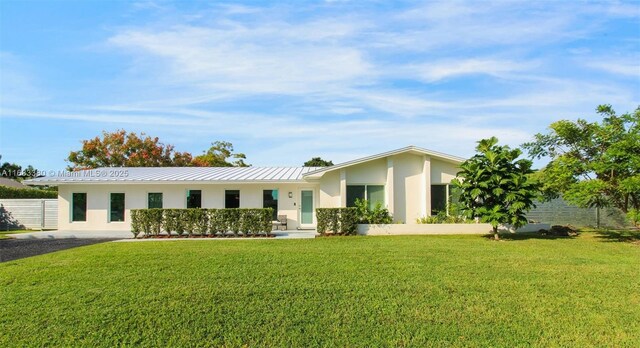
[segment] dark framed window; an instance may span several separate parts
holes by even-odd
[[[120,222],[124,221],[125,213],[125,193],[110,193],[110,222]]]
[[[240,206],[240,191],[238,190],[225,190],[225,208],[239,208]]]
[[[347,207],[354,207],[356,199],[367,199],[370,209],[374,207],[379,203],[384,206],[385,200],[385,194],[384,185],[347,185]]]
[[[354,207],[357,199],[365,199],[365,185],[348,185],[347,188],[346,198],[347,202],[346,206],[349,207]]]
[[[274,221],[277,220],[278,210],[278,193],[279,193],[277,189],[273,190],[264,190],[263,193],[263,208],[271,208],[273,209],[273,213],[272,218]]]
[[[187,193],[187,208],[201,208],[202,206],[201,202],[202,200],[202,195],[201,190],[188,190]]]
[[[163,193],[148,193],[148,207],[149,209],[158,208],[163,208]]]
[[[431,215],[435,215],[439,212],[446,211],[447,207],[447,185],[431,185]]]
[[[86,222],[87,204],[87,193],[72,193],[72,222]]]

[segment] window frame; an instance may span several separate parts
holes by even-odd
[[[201,209],[203,205],[203,190],[201,189],[186,189],[185,196],[185,208],[190,209]],[[200,202],[199,207],[189,207],[189,196],[191,191],[199,191],[200,193]]]
[[[431,208],[429,214],[429,216],[434,216],[433,197],[433,186],[445,186],[445,192],[444,190],[445,198],[444,196],[445,205],[444,210],[447,216],[449,216],[449,212],[447,208],[449,206],[450,202],[450,184],[448,183],[440,183],[438,184],[431,184],[430,189],[430,197],[431,203],[430,201]],[[437,214],[437,210],[435,213]]]
[[[108,199],[108,223],[124,223],[126,220],[126,193],[124,192],[109,192]],[[112,220],[112,195],[115,194],[122,194],[123,196],[122,218],[122,220]]]
[[[242,201],[241,194],[241,190],[238,188],[235,188],[231,189],[224,189],[223,201],[223,205],[225,209],[239,209],[241,206],[241,199]],[[227,207],[227,191],[237,191],[238,199],[238,207],[236,208],[231,208]]]
[[[164,193],[162,192],[147,192],[147,209],[152,209],[149,204],[150,203],[149,198],[151,194],[159,194],[161,195],[161,199],[160,201],[161,205],[160,209],[164,208]]]
[[[273,215],[273,221],[276,221],[277,219],[279,208],[280,194],[280,190],[276,188],[272,189],[263,189],[262,192],[263,192],[262,197],[262,204],[263,208],[274,208],[272,207],[265,207],[265,191],[269,191],[274,192],[272,191],[277,191],[277,199],[275,199],[276,205]],[[225,197],[225,201],[226,203],[226,199]]]
[[[345,207],[349,207],[348,204],[348,199],[347,194],[349,185],[350,186],[364,186],[364,199],[368,201],[370,205],[370,208],[373,208],[372,202],[369,202],[368,197],[369,197],[368,192],[368,187],[371,186],[381,186],[383,190],[384,195],[382,203],[382,206],[385,207],[387,206],[387,195],[386,184],[380,183],[350,183],[345,186],[347,187],[346,188],[347,192],[345,192]]]
[[[88,220],[88,194],[85,190],[84,192],[72,192],[71,196],[70,217],[70,223],[86,223]],[[74,195],[77,194],[84,194],[85,199],[84,210],[84,220],[74,220],[74,201],[75,203]]]

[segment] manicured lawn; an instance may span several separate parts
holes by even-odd
[[[571,239],[523,238],[496,243],[479,236],[370,237],[336,237],[311,240],[244,240],[182,241],[98,244],[0,264],[0,346],[223,346],[574,346],[636,346],[640,341],[640,245],[590,233]]]

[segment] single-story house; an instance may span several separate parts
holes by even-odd
[[[59,230],[130,230],[130,209],[151,208],[252,208],[273,207],[274,215],[287,215],[287,229],[314,229],[316,223],[315,208],[352,206],[357,198],[365,198],[372,204],[381,203],[389,210],[397,222],[415,224],[417,218],[430,215],[445,208],[449,197],[449,183],[455,177],[463,158],[410,146],[326,167],[113,167],[61,173],[57,176],[36,178],[26,182],[31,185],[57,185],[59,194],[58,225]]]

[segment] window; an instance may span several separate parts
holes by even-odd
[[[274,190],[264,190],[263,193],[263,208],[271,208],[273,209],[273,213],[272,220],[277,220],[278,208],[278,190],[276,189]]]
[[[124,221],[125,209],[125,193],[110,193],[110,222],[120,222]]]
[[[385,194],[383,185],[366,185],[367,196],[367,200],[370,208],[374,208],[379,202],[384,207],[384,200]]]
[[[87,203],[87,193],[72,193],[72,222],[82,222],[86,221]]]
[[[187,195],[187,208],[201,208],[201,199],[202,197],[201,190],[188,190]]]
[[[435,215],[441,211],[446,211],[447,205],[447,185],[431,185],[431,215]]]
[[[240,206],[240,191],[238,190],[225,190],[225,208],[239,208]]]
[[[148,207],[149,209],[158,208],[163,208],[163,193],[148,193]]]
[[[365,185],[348,185],[347,188],[347,192],[346,196],[347,200],[347,207],[354,207],[357,199],[365,199]]]
[[[385,200],[384,201],[385,194],[384,189],[384,185],[347,185],[347,207],[351,207],[355,206],[356,199],[365,199],[369,202],[369,207],[371,208],[375,207],[378,202],[384,206]]]

